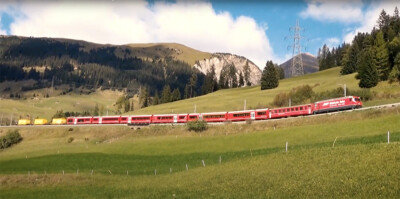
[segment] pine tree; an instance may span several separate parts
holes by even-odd
[[[389,83],[398,82],[400,83],[400,51],[396,56],[394,61],[394,65],[392,70],[389,76]]]
[[[376,36],[375,43],[376,50],[376,54],[375,58],[376,60],[377,68],[379,75],[379,79],[383,81],[387,80],[390,72],[389,59],[389,54],[388,49],[383,37],[383,32],[381,31],[379,31]]]
[[[266,65],[262,73],[261,82],[261,90],[270,89],[278,87],[279,83],[279,81],[277,77],[277,73],[275,69],[275,67],[272,61],[267,61]]]
[[[358,76],[360,80],[359,85],[359,87],[364,88],[369,88],[373,87],[377,85],[379,80],[378,73],[375,62],[373,48],[369,48],[362,51],[361,50],[358,60],[357,64],[359,68]]]
[[[195,90],[197,82],[197,74],[194,70],[192,74],[192,75],[189,81],[190,89],[189,98],[191,98],[195,96]]]
[[[159,97],[158,91],[156,89],[155,94],[153,98],[153,105],[158,105],[160,100]]]
[[[234,64],[231,64],[229,67],[229,80],[230,84],[229,82],[230,87],[234,88],[238,87],[238,82],[236,74],[237,74],[237,71]]]
[[[239,77],[239,87],[243,87],[244,85],[244,78],[242,73],[240,70]]]
[[[165,85],[167,86],[164,86],[161,97],[161,102],[163,103],[167,103],[171,101],[171,90],[169,85]]]
[[[143,88],[141,95],[142,93],[141,108],[145,108],[145,107],[149,106],[149,93],[147,88],[145,86],[144,89]]]
[[[175,101],[176,101],[181,99],[181,95],[179,89],[177,88],[173,90],[171,97],[172,99],[170,100]]]
[[[343,66],[341,70],[341,74],[344,75],[353,73],[357,71],[357,59],[359,51],[358,44],[355,42],[353,42],[353,45],[349,48],[345,54],[342,63],[343,61]]]
[[[246,63],[243,69],[244,73],[244,81],[245,81],[247,86],[251,86],[250,77],[250,67],[247,59],[246,62]]]

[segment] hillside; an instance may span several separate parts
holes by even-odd
[[[304,72],[304,74],[314,73],[318,71],[319,71],[319,67],[317,58],[313,55],[309,53],[301,53],[302,57]],[[279,65],[281,67],[284,69],[285,77],[286,78],[287,78],[291,77],[291,73],[290,70],[292,63],[293,58],[290,59]]]
[[[355,74],[340,76],[340,68],[333,68],[327,70],[298,77],[281,80],[278,88],[270,90],[261,91],[259,86],[220,90],[216,92],[199,97],[148,107],[143,109],[137,110],[138,105],[135,103],[135,111],[123,114],[146,114],[169,113],[193,113],[196,106],[196,112],[230,111],[235,110],[242,110],[246,99],[247,109],[269,107],[275,96],[280,93],[289,91],[298,86],[307,84],[313,87],[314,92],[320,92],[340,87],[345,83],[350,90],[358,90],[358,80],[354,79]],[[29,98],[25,100],[20,100],[0,99],[0,113],[5,118],[10,118],[12,114],[14,118],[23,117],[27,115],[31,115],[48,118],[55,114],[57,110],[80,112],[93,110],[95,104],[102,105],[109,111],[109,115],[115,114],[115,108],[113,105],[122,93],[115,91],[102,91],[91,93],[88,95],[82,95],[79,93],[69,93],[65,95],[45,98],[41,95],[36,98]],[[386,82],[381,82],[371,90],[374,95],[372,101],[364,102],[365,106],[379,104],[400,102],[400,84],[389,84]]]
[[[169,85],[172,90],[178,89],[181,94],[180,99],[184,96],[185,87],[189,84],[189,80],[195,73],[197,82],[193,90],[198,95],[203,94],[203,85],[205,74],[193,67],[199,60],[211,59],[214,55],[206,52],[202,52],[180,44],[173,43],[116,45],[91,43],[85,41],[57,38],[41,38],[10,36],[0,36],[0,87],[4,87],[0,92],[0,98],[21,98],[29,97],[24,94],[28,91],[52,87],[61,90],[57,94],[70,92],[72,90],[88,89],[94,92],[97,88],[124,91],[130,96],[139,92],[139,88],[144,87],[148,89],[150,96],[154,96],[156,92],[161,93],[164,86]],[[250,76],[256,79],[259,75],[258,71],[250,71]],[[243,56],[238,59],[247,60]],[[24,85],[23,81],[31,83]]]
[[[106,126],[102,127],[52,127],[18,128],[24,140],[16,145],[0,152],[0,198],[88,198],[132,198],[208,198],[300,198],[333,196],[340,198],[398,198],[400,167],[398,158],[400,154],[400,124],[399,107],[390,109],[370,110],[317,117],[297,118],[241,125],[231,124],[210,127],[207,131],[200,134],[187,131],[184,126],[153,126],[135,131],[127,127]],[[0,128],[0,135],[4,135],[10,128]],[[387,131],[391,132],[390,144],[387,144]],[[285,152],[285,142],[288,142],[288,151]]]

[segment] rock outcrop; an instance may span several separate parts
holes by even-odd
[[[232,54],[224,53],[214,53],[211,58],[197,61],[194,66],[196,68],[205,74],[209,71],[214,64],[217,79],[219,80],[220,74],[224,66],[227,66],[233,64],[235,67],[237,71],[237,76],[239,80],[239,76],[240,70],[244,75],[244,68],[247,63],[249,65],[250,73],[249,81],[251,82],[251,85],[259,85],[260,83],[260,79],[262,71],[261,71],[257,65],[256,65],[251,61],[244,57]]]

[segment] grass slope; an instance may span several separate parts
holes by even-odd
[[[318,198],[333,197],[373,197],[396,198],[400,197],[400,122],[399,107],[390,109],[361,111],[316,117],[294,118],[242,125],[235,124],[214,126],[202,134],[188,133],[183,126],[154,126],[135,131],[125,127],[74,127],[72,132],[67,128],[43,127],[19,129],[24,138],[20,144],[0,152],[0,198],[81,198],[141,198],[145,197],[156,198],[174,197],[183,198],[273,198],[306,197]],[[391,131],[391,144],[386,143],[386,131]],[[74,137],[74,142],[67,144],[68,137]],[[288,153],[285,153],[285,142],[289,143]],[[335,148],[331,147],[336,138]],[[93,168],[94,176],[89,175]],[[61,175],[63,169],[67,174]],[[206,166],[201,165],[204,159]],[[129,169],[129,177],[125,174]],[[8,131],[3,128],[1,133]],[[222,164],[218,163],[221,156]],[[187,163],[189,170],[185,171]]]
[[[175,43],[149,43],[145,44],[129,44],[127,45],[131,47],[135,50],[141,50],[137,52],[139,53],[138,57],[142,57],[144,58],[148,57],[151,58],[155,58],[151,55],[159,54],[159,51],[167,49],[172,56],[187,63],[192,66],[194,65],[196,61],[210,58],[211,57],[211,53],[204,52],[197,50],[194,49],[181,44]]]

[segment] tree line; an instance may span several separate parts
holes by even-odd
[[[379,81],[400,82],[400,20],[398,8],[396,7],[392,15],[387,14],[385,10],[382,10],[378,19],[377,24],[370,33],[358,33],[350,44],[343,44],[331,50],[325,45],[320,49],[318,54],[320,71],[322,70],[337,66],[341,66],[341,74],[344,75],[351,74],[357,72],[356,78],[360,79],[359,86],[362,88],[370,88],[376,86]]]

